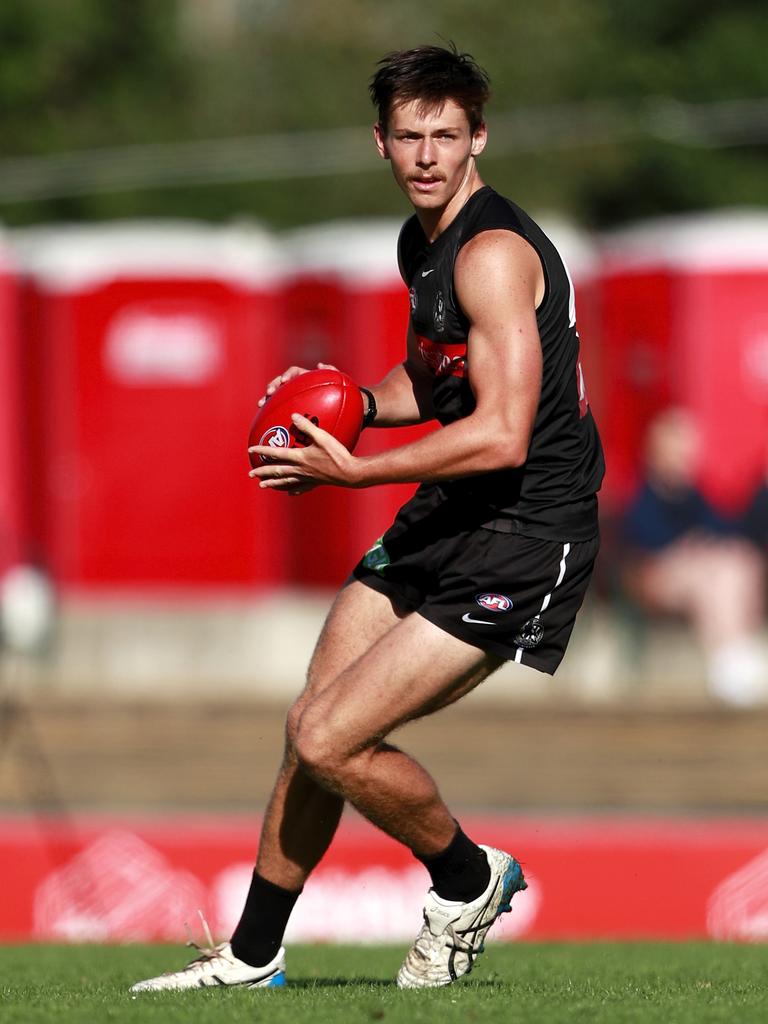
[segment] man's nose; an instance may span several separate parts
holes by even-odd
[[[420,144],[419,150],[417,156],[417,165],[424,168],[432,166],[436,162],[435,155],[434,144],[432,140],[428,139],[424,139]]]

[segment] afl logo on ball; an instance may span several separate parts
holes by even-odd
[[[262,436],[258,442],[260,446],[268,446],[274,448],[289,448],[291,439],[289,432],[284,426],[272,426]],[[261,455],[262,461],[268,461],[265,457]]]
[[[477,595],[475,599],[478,604],[487,611],[499,613],[508,611],[512,608],[513,604],[512,600],[508,597],[501,594],[485,593]]]

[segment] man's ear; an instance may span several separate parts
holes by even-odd
[[[385,139],[385,133],[382,125],[378,121],[373,127],[374,138],[377,150],[382,159],[388,160],[389,156]]]
[[[476,157],[480,155],[486,146],[487,140],[487,127],[485,123],[482,123],[475,132],[472,137],[471,150],[471,155]]]

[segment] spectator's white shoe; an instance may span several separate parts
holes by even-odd
[[[471,971],[476,957],[484,950],[484,938],[490,928],[500,915],[511,910],[510,901],[515,893],[527,888],[520,865],[511,855],[493,848],[482,846],[486,853],[491,873],[489,885],[481,896],[468,903],[445,901],[430,888],[424,907],[424,924],[396,977],[399,988],[416,988],[446,986]]]
[[[757,638],[746,636],[720,645],[710,654],[708,665],[708,686],[712,696],[733,707],[752,707],[765,703],[768,698],[768,667],[761,642]]]
[[[249,988],[266,987],[277,987],[285,985],[285,950],[281,947],[274,959],[263,967],[252,967],[234,956],[229,941],[208,949],[199,949],[199,955],[180,971],[167,973],[135,983],[130,989],[132,993],[158,991],[177,991],[195,988],[219,986],[244,986]]]

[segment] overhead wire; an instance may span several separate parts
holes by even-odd
[[[372,144],[370,127],[352,127],[198,140],[113,146],[31,156],[10,157],[0,160],[0,202],[9,203],[113,192],[245,182],[263,182],[373,172],[380,166]],[[647,138],[682,146],[708,148],[765,144],[768,140],[768,97],[691,104],[664,97],[649,97],[638,103],[595,102],[526,108],[490,117],[494,157],[626,143]]]

